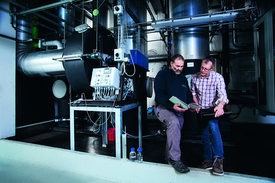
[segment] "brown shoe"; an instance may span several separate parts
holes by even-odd
[[[223,168],[223,159],[219,157],[218,157],[216,158],[215,159],[213,165],[213,174],[221,176],[224,175]]]
[[[207,160],[203,161],[205,162],[201,162],[203,163],[199,166],[197,167],[199,168],[209,170],[211,170],[213,166],[212,162],[211,162]]]

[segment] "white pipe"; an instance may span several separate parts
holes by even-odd
[[[54,41],[46,41],[42,42],[42,45],[45,46],[57,46],[57,49],[63,49],[63,46],[61,42],[57,40],[52,40]]]

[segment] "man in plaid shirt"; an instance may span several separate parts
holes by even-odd
[[[199,124],[202,133],[201,136],[203,144],[204,150],[204,156],[205,160],[198,168],[209,169],[207,170],[213,169],[213,174],[218,175],[223,175],[223,161],[224,157],[223,146],[217,118],[224,114],[223,106],[229,102],[226,91],[224,79],[222,75],[218,73],[213,71],[215,63],[215,58],[209,56],[202,60],[200,71],[199,73],[194,74],[191,80],[191,90],[193,97],[194,102],[202,106],[202,108],[195,111],[199,114],[206,113],[214,113],[213,117],[202,117],[198,114]],[[211,133],[211,138],[212,146],[210,142],[210,137],[209,133]]]

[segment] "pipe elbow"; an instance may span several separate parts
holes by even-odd
[[[45,46],[57,46],[57,49],[63,49],[63,46],[61,42],[57,40],[53,40],[51,41],[46,41],[42,42],[42,45]]]

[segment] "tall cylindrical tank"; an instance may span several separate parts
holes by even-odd
[[[185,59],[188,60],[199,59],[199,60],[203,58],[209,54],[209,43],[208,28],[184,28],[182,29],[177,29],[173,32],[172,37],[172,54],[182,54]],[[203,0],[171,0],[169,5],[170,9],[170,18],[174,18],[189,17],[201,14],[207,13],[208,11],[207,1]]]
[[[190,79],[192,74],[199,72],[202,59],[209,54],[209,43],[208,28],[200,27],[189,27],[187,28],[183,28],[175,29],[172,34],[172,46],[171,50],[172,54],[181,54],[185,59],[185,64],[183,72],[186,76],[188,80]],[[170,0],[169,6],[170,10],[170,18],[184,18],[198,15],[208,13],[208,8],[206,0]],[[185,116],[185,122],[184,135],[197,136],[199,135],[199,130],[198,126],[197,117],[195,113],[187,113]]]

